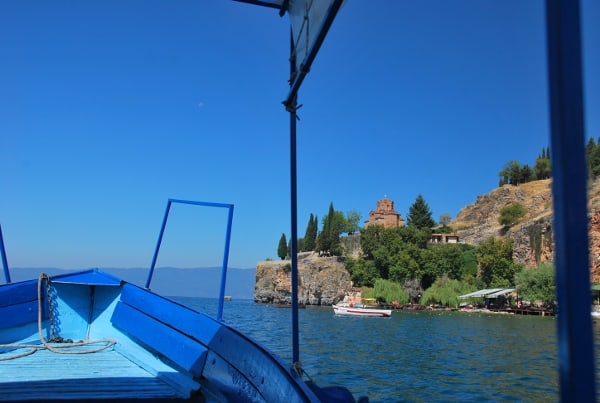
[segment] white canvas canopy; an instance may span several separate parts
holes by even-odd
[[[292,37],[292,46],[290,59],[294,66],[293,72],[289,80],[290,92],[284,103],[289,110],[295,108],[295,97],[304,78],[309,71],[314,60],[335,17],[345,0],[237,0],[240,1],[279,9],[282,16],[286,11],[290,18]]]
[[[515,289],[513,288],[506,288],[491,294],[486,295],[486,298],[495,298],[509,294],[515,291]]]
[[[459,296],[457,297],[460,299],[477,298],[481,298],[500,292],[505,289],[501,288],[494,288],[490,289],[484,289],[480,290],[467,294]]]
[[[318,37],[324,28],[324,24],[328,16],[332,11],[332,7],[336,0],[291,0],[288,11],[291,21],[294,48],[292,54],[296,61],[296,69],[301,70],[310,53],[315,46]]]

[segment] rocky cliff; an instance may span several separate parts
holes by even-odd
[[[528,267],[534,267],[541,263],[552,261],[554,256],[553,222],[552,207],[551,180],[544,180],[531,182],[517,186],[506,185],[494,190],[488,194],[479,196],[475,203],[462,209],[450,225],[456,229],[461,241],[470,244],[476,245],[491,236],[514,239],[514,245],[513,258],[518,262]],[[596,181],[590,185],[588,198],[589,202],[588,207],[590,246],[590,259],[591,281],[595,283],[600,282],[600,181]],[[518,201],[526,208],[527,213],[517,224],[507,227],[499,224],[500,209]]]
[[[330,305],[342,299],[344,295],[351,290],[350,276],[343,263],[343,258],[337,257],[319,257],[317,253],[307,252],[299,254],[298,261],[298,295],[299,303],[310,305]],[[281,261],[265,261],[257,263],[254,296],[255,302],[284,304],[291,303],[291,263],[288,259]]]

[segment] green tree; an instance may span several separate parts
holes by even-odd
[[[542,153],[537,157],[535,165],[533,171],[534,171],[534,175],[537,180],[547,179],[551,177],[551,168],[550,151],[549,146],[548,148],[542,149]]]
[[[373,225],[362,229],[360,238],[361,248],[364,256],[368,259],[372,259],[373,257],[374,251],[378,248],[381,241],[380,240],[386,230],[383,226],[377,225]]]
[[[409,227],[414,227],[418,229],[427,229],[429,230],[435,226],[435,222],[432,218],[432,214],[430,209],[428,205],[421,194],[419,194],[416,199],[414,203],[410,206],[408,215],[407,216],[407,223]]]
[[[514,276],[518,268],[512,259],[513,249],[513,239],[498,239],[491,237],[479,244],[477,251],[477,256],[480,269],[480,277],[486,287],[503,287],[510,286],[514,281]]]
[[[586,160],[587,162],[589,175],[591,179],[595,179],[596,177],[600,176],[600,138],[598,143],[595,142],[593,138],[590,138],[586,146]]]
[[[278,250],[278,258],[279,256],[281,260],[284,260],[288,255],[288,247],[286,237],[284,233],[283,233],[279,241]]]
[[[521,297],[532,302],[541,301],[545,307],[554,307],[556,299],[555,272],[552,264],[545,263],[540,265],[535,269],[530,269],[524,268],[515,275],[515,285],[518,292]]]
[[[501,178],[500,185],[509,184],[517,186],[521,181],[521,167],[519,162],[515,160],[509,160],[499,174]]]
[[[377,279],[372,287],[373,288],[363,288],[361,293],[364,298],[373,298],[380,302],[385,302],[389,303],[396,302],[403,304],[409,302],[409,295],[401,286],[401,285],[395,282],[382,279]]]
[[[463,295],[476,290],[477,288],[466,282],[455,279],[448,278],[447,276],[442,276],[435,281],[432,286],[426,289],[423,295],[421,302],[426,305],[433,304],[440,304],[449,307],[458,307],[460,301],[459,301],[458,296]]]
[[[303,244],[301,250],[304,251],[312,251],[315,249],[318,230],[318,221],[316,217],[311,212],[303,240]]]
[[[355,210],[351,210],[346,213],[346,228],[345,232],[346,232],[350,235],[351,235],[359,230],[359,225],[361,218],[361,216],[359,212]]]
[[[316,251],[328,253],[336,256],[340,256],[342,252],[340,237],[341,232],[343,232],[345,226],[343,214],[334,210],[333,203],[330,203],[328,214],[323,221],[323,230],[318,234],[316,244]]]
[[[460,244],[463,252],[462,256],[463,260],[461,267],[461,272],[458,278],[464,280],[475,279],[477,275],[478,268],[476,251],[476,247],[470,245],[464,244]]]
[[[525,183],[530,182],[534,179],[534,173],[532,169],[529,165],[526,164],[522,167],[521,172],[521,183]]]
[[[464,261],[463,252],[459,244],[440,244],[438,245],[432,245],[423,252],[423,265],[425,268],[425,272],[431,277],[431,281],[425,282],[424,287],[427,288],[437,277],[445,276],[454,279],[461,279],[461,271]]]
[[[518,222],[522,218],[526,215],[527,211],[525,207],[521,204],[517,202],[516,202],[504,207],[500,210],[499,223],[505,226],[511,226]]]
[[[348,257],[345,261],[346,268],[350,274],[352,282],[356,286],[373,287],[376,281],[379,277],[373,261],[360,258],[356,260]]]

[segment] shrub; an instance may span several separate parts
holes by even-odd
[[[526,215],[527,211],[523,205],[517,202],[515,202],[501,209],[500,213],[499,222],[502,225],[507,226],[511,226],[513,225]]]

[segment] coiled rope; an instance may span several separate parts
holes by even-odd
[[[4,357],[0,355],[0,361],[4,361],[18,358],[30,355],[41,349],[46,349],[55,353],[62,354],[85,354],[98,352],[106,349],[116,344],[116,340],[108,338],[96,340],[84,340],[76,342],[71,342],[51,343],[46,340],[43,334],[43,309],[42,288],[45,279],[49,287],[50,281],[50,277],[45,273],[41,273],[38,278],[38,321],[38,335],[42,344],[23,344],[19,343],[11,344],[0,344],[0,349],[5,348],[17,348],[19,349],[26,348],[30,350]],[[49,307],[51,327],[53,328],[53,316],[52,311],[53,309],[49,292],[46,295]],[[96,344],[105,343],[105,344],[96,348],[81,349],[75,350],[64,350],[71,348]],[[53,339],[56,339],[52,333]]]

